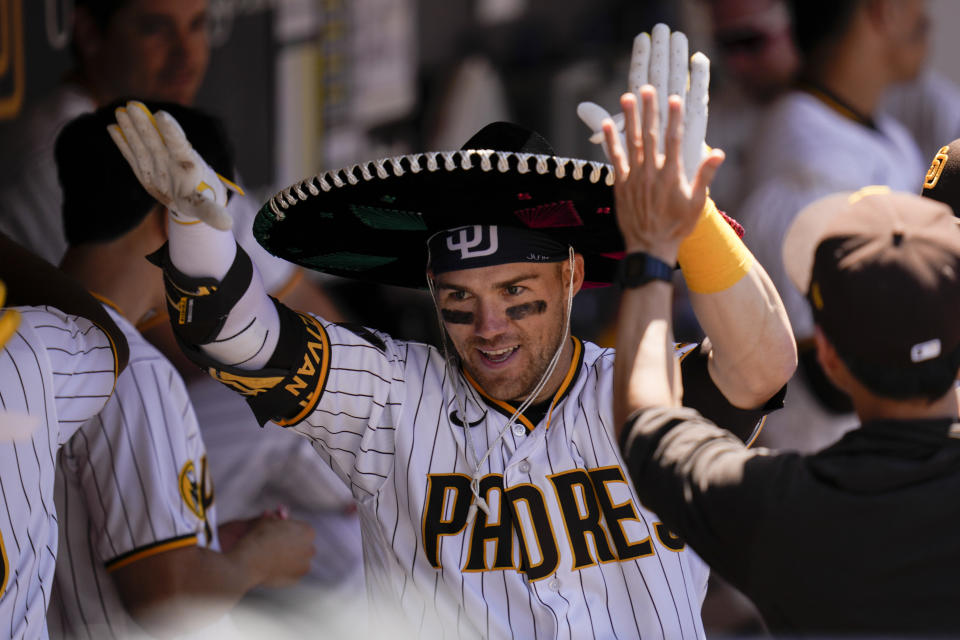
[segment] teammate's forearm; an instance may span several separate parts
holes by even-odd
[[[228,613],[248,591],[259,584],[263,577],[256,573],[256,565],[234,555],[221,553],[201,547],[187,547],[145,558],[112,573],[124,606],[130,615],[148,632],[158,637],[170,637],[201,628],[218,620]]]
[[[764,270],[713,203],[708,200],[697,226],[681,245],[678,254],[679,263],[691,294],[691,301],[698,318],[709,339],[704,341],[704,346],[709,355],[710,374],[717,386],[731,403],[742,408],[754,408],[766,402],[789,379],[796,365],[796,355],[782,302]]]
[[[792,375],[797,363],[796,346],[788,318],[779,295],[760,264],[755,261],[744,277],[726,290],[709,293],[691,293],[690,299],[697,317],[709,340],[710,350],[710,374],[717,386],[733,405],[743,408],[753,408],[764,403],[784,385]]]
[[[614,420],[618,434],[628,416],[635,411],[656,406],[679,406],[682,389],[676,359],[673,354],[673,337],[671,313],[672,285],[661,281],[652,281],[640,287],[626,290],[622,295],[617,334],[614,386]]]

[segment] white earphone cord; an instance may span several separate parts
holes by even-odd
[[[463,424],[468,448],[465,455],[472,455],[474,469],[470,485],[474,498],[468,510],[467,522],[472,523],[475,518],[478,507],[488,516],[490,512],[487,502],[480,494],[479,485],[482,477],[481,470],[494,448],[522,414],[530,406],[546,385],[555,370],[569,334],[572,310],[574,271],[574,248],[568,247],[568,261],[570,273],[562,337],[547,368],[534,389],[514,412],[482,457],[478,459],[465,409],[465,405],[459,391],[455,389],[455,395]],[[454,366],[447,347],[447,334],[438,303],[434,283],[428,274],[427,280],[441,330],[441,337],[447,374],[458,387],[461,382]],[[468,458],[467,463],[472,464]]]

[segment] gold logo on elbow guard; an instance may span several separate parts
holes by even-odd
[[[211,377],[219,382],[232,388],[245,396],[255,396],[267,392],[285,379],[282,377],[261,377],[236,375],[228,372],[218,370],[211,367],[208,371]]]
[[[926,174],[923,186],[924,189],[931,189],[935,187],[939,180],[945,165],[948,158],[949,146],[943,146],[934,157],[930,166]]]

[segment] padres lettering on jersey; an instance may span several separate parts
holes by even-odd
[[[473,496],[470,490],[470,476],[463,474],[431,474],[428,478],[427,501],[423,519],[423,548],[430,564],[441,569],[439,551],[442,537],[458,534],[469,526],[470,553],[461,569],[465,571],[490,571],[512,569],[524,572],[531,581],[552,575],[557,570],[559,544],[567,543],[574,560],[572,571],[602,562],[625,561],[654,554],[650,536],[640,540],[629,540],[623,528],[623,520],[639,521],[640,517],[632,501],[619,504],[613,504],[608,483],[627,483],[621,467],[607,467],[600,469],[576,469],[549,476],[554,494],[548,498],[540,487],[530,485],[504,490],[502,474],[489,474],[481,480],[480,495],[497,508],[491,518],[479,510],[472,526],[467,521],[467,511]],[[661,523],[655,521],[654,525],[659,543],[671,551],[683,551],[684,544]],[[562,541],[549,520],[547,499],[555,500],[560,506],[566,538]],[[486,555],[487,541],[493,541],[495,550],[490,564]],[[529,517],[524,528],[516,514],[525,509]],[[513,553],[514,534],[522,542],[519,555]]]
[[[699,613],[708,574],[707,567],[640,504],[624,473],[612,423],[613,351],[577,342],[579,357],[571,365],[549,419],[522,420],[499,438],[513,408],[489,398],[456,371],[452,379],[441,354],[426,345],[396,341],[324,322],[330,357],[324,390],[311,414],[291,428],[309,439],[357,498],[369,558],[367,576],[377,607],[389,601],[409,620],[413,633],[423,637],[578,638],[589,632],[597,637],[698,638],[704,635]],[[469,487],[473,466],[493,443],[491,452],[481,468],[480,492],[491,506],[489,516],[479,510],[473,523],[466,522],[473,495]],[[467,428],[477,451],[468,451]]]

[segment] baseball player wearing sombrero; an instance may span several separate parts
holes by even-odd
[[[0,235],[0,274],[10,286],[6,288],[0,282],[0,497],[0,634],[14,638],[47,638],[45,614],[51,592],[57,553],[57,515],[54,505],[55,462],[58,450],[84,421],[101,409],[113,392],[116,378],[126,366],[129,352],[124,336],[103,309],[76,282]],[[18,306],[2,308],[9,289],[8,302]]]
[[[674,269],[624,244],[616,226],[647,206],[643,188],[618,189],[615,208],[611,166],[555,156],[542,137],[503,122],[486,127],[458,151],[418,154],[367,162],[302,181],[274,197],[261,211],[254,229],[263,244],[281,256],[326,272],[431,290],[451,350],[406,342],[367,329],[335,325],[269,301],[226,227],[221,205],[226,191],[166,114],[149,114],[132,103],[110,132],[148,190],[174,210],[165,265],[171,314],[183,349],[220,381],[244,393],[260,421],[273,420],[307,437],[357,497],[363,529],[368,582],[377,610],[394,608],[418,637],[583,637],[703,637],[699,611],[706,584],[707,567],[637,499],[627,480],[613,435],[611,397],[614,353],[568,335],[572,297],[583,286],[621,281],[626,287],[648,278],[670,278]],[[792,372],[796,359],[789,325],[776,293],[739,239],[705,199],[705,190],[721,158],[711,154],[688,190],[671,198],[671,208],[706,212],[679,262],[698,297],[698,311],[711,341],[678,349],[689,386],[688,401],[751,432]],[[685,39],[675,33],[673,54],[661,28],[641,48],[644,77],[665,79],[669,59],[686,74]]]

